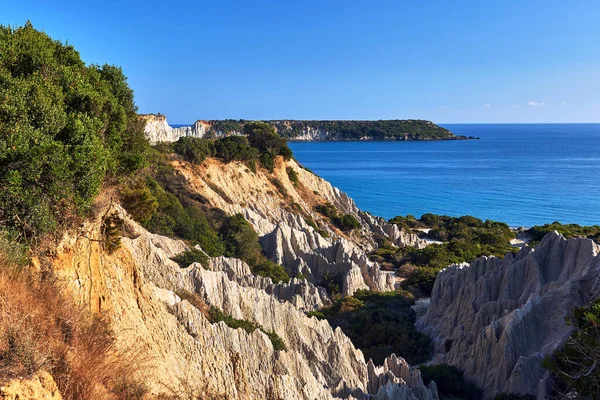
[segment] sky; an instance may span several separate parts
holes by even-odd
[[[96,1],[0,0],[0,25],[22,25],[29,19],[36,28],[79,49],[84,62],[120,65],[128,77],[141,113],[164,113],[171,124],[187,124],[199,119],[425,119],[440,123],[600,122],[600,0],[468,0],[396,0],[212,1],[181,0],[177,1]]]

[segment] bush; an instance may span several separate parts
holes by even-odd
[[[414,291],[416,290],[422,295],[426,297],[430,297],[436,279],[439,271],[437,268],[416,268],[402,283],[403,288],[408,288]]]
[[[414,302],[414,298],[410,293],[403,291],[379,293],[360,290],[353,295],[336,300],[332,306],[307,314],[319,318],[325,317],[333,327],[340,327],[356,346],[364,352],[366,360],[370,358],[377,364],[381,364],[386,357],[393,353],[400,354],[411,364],[425,362],[431,353],[431,346],[429,338],[415,329],[415,315],[411,307]]]
[[[276,134],[274,127],[266,123],[260,122],[249,122],[244,125],[243,130],[248,139],[250,145],[258,150],[260,154],[260,161],[263,166],[271,172],[273,172],[274,166],[274,160],[277,156],[281,156],[286,160],[290,160],[292,156],[292,151],[287,145],[285,140]]]
[[[221,229],[221,233],[225,246],[225,255],[229,257],[233,257],[241,259],[251,265],[256,264],[261,255],[262,251],[258,236],[252,227],[241,214],[237,214],[227,218]]]
[[[288,193],[286,189],[283,185],[279,180],[275,178],[271,178],[270,181],[277,189],[280,194],[285,197],[289,194]]]
[[[215,157],[225,162],[240,161],[248,163],[250,167],[258,158],[258,150],[249,146],[249,142],[247,138],[242,136],[231,136],[216,140],[214,145],[215,153]]]
[[[142,224],[147,224],[156,212],[159,205],[157,200],[144,181],[138,181],[128,186],[124,186],[121,190],[120,195],[121,199],[121,203],[124,207],[134,219]]]
[[[263,258],[258,261],[254,264],[250,266],[253,274],[265,277],[271,278],[274,283],[281,282],[288,283],[290,279],[289,275],[284,267],[267,259],[263,257]]]
[[[556,221],[552,223],[540,226],[534,226],[527,231],[531,236],[533,244],[541,241],[546,234],[556,231],[563,235],[566,238],[578,237],[579,236],[589,238],[600,244],[600,225],[588,226],[582,226],[575,224],[562,224]]]
[[[18,232],[20,238],[28,240],[74,222],[87,211],[106,177],[130,173],[146,165],[149,144],[145,137],[143,124],[138,118],[132,92],[121,69],[110,65],[85,65],[74,48],[54,40],[28,23],[17,29],[0,25],[0,46],[3,50],[0,60],[0,85],[3,94],[0,106],[0,224]]]
[[[315,206],[315,210],[326,217],[331,218],[329,219],[334,220],[338,218],[338,212],[336,208],[332,203],[328,202],[326,202],[326,203]]]
[[[356,218],[353,215],[349,214],[344,214],[339,218],[338,223],[339,228],[344,231],[349,231],[360,228],[360,224]]]
[[[450,399],[457,398],[469,400],[478,400],[483,398],[483,391],[471,382],[465,379],[462,372],[456,367],[444,364],[430,366],[423,366],[419,367],[423,381],[427,386],[431,381],[435,381],[437,385],[440,399]]]
[[[295,170],[291,167],[287,167],[286,170],[288,177],[290,181],[295,186],[297,186],[299,183],[299,179],[297,174]]]
[[[253,322],[245,320],[240,320],[224,314],[221,310],[215,307],[211,307],[209,314],[209,321],[212,323],[223,322],[232,329],[242,329],[248,333],[251,333],[258,329],[267,335],[271,342],[275,350],[286,350],[285,344],[281,337],[274,332],[265,330],[262,326]]]
[[[557,396],[566,397],[569,392],[575,391],[579,398],[595,398],[600,391],[600,299],[596,299],[590,306],[575,308],[572,317],[567,319],[567,324],[572,326],[573,330],[565,344],[542,362],[544,367],[549,370],[556,382],[555,389]]]
[[[173,148],[174,152],[182,156],[186,161],[197,164],[202,164],[206,158],[210,157],[213,153],[215,145],[213,141],[208,139],[192,137],[180,137],[177,142],[174,143]]]
[[[196,249],[192,247],[191,249],[179,254],[173,258],[173,261],[177,262],[180,267],[185,268],[189,266],[193,263],[199,263],[203,266],[207,266],[208,259],[207,255],[201,250]]]

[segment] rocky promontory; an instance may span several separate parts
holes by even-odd
[[[443,140],[458,140],[475,139],[474,137],[458,136],[430,121],[420,120],[379,120],[375,121],[343,120],[324,121],[284,120],[269,120],[263,121],[274,127],[279,135],[291,141],[366,141],[381,140],[404,141]],[[194,124],[187,126],[173,127],[169,125],[164,115],[158,114],[145,114],[140,116],[146,123],[146,134],[151,142],[175,142],[181,137],[189,136],[201,138],[206,137],[220,137],[241,134],[247,120],[197,120]]]
[[[584,306],[600,296],[600,247],[591,240],[582,238],[566,239],[557,233],[549,233],[535,249],[524,247],[515,255],[509,252],[503,260],[493,257],[483,257],[470,264],[453,265],[440,272],[436,281],[427,313],[417,321],[417,327],[434,339],[438,356],[434,362],[452,364],[463,370],[466,376],[484,389],[487,399],[501,392],[538,395],[538,398],[546,398],[546,372],[541,366],[542,359],[553,352],[564,343],[572,330],[564,321],[574,307]]]

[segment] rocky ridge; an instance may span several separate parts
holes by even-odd
[[[446,129],[439,126],[430,121],[418,120],[355,121],[311,121],[289,120],[269,120],[264,122],[273,126],[279,135],[289,140],[300,141],[351,140],[355,141],[388,140],[456,140],[475,139],[462,136],[456,136]],[[219,137],[242,134],[244,123],[249,122],[242,120],[220,120],[211,121],[197,120],[193,125],[174,128],[168,124],[165,116],[160,114],[145,114],[140,116],[146,123],[146,133],[151,143],[176,141],[181,137]]]
[[[570,327],[564,324],[573,307],[587,305],[593,299],[600,297],[600,247],[590,240],[579,238],[567,240],[557,233],[551,233],[534,249],[526,246],[515,255],[509,254],[502,260],[492,257],[483,257],[470,264],[453,265],[440,272],[435,283],[428,312],[417,321],[417,327],[433,338],[439,355],[435,361],[448,363],[463,369],[465,375],[483,388],[488,399],[501,392],[537,395],[540,399],[545,398],[546,384],[545,372],[540,365],[541,360],[564,342],[570,333]]]
[[[230,214],[241,213],[251,223],[261,239],[266,255],[272,260],[285,266],[292,277],[302,273],[312,284],[319,284],[327,274],[337,274],[341,276],[344,294],[351,294],[360,288],[387,291],[394,289],[393,277],[380,271],[379,264],[368,260],[367,252],[374,248],[377,236],[386,237],[398,246],[424,247],[426,243],[415,235],[398,229],[397,225],[389,224],[383,219],[359,210],[352,199],[326,181],[301,167],[293,160],[286,162],[278,158],[273,175],[260,170],[256,173],[251,172],[243,163],[224,164],[215,160],[207,160],[201,167],[182,162],[174,162],[174,168],[187,179],[190,188],[207,200],[214,207],[219,208]],[[332,203],[340,213],[354,215],[361,224],[360,232],[346,233],[339,231],[324,217],[314,210],[315,205]],[[290,168],[296,172],[299,184],[291,183],[287,172]],[[325,237],[307,222],[314,221],[328,233]]]
[[[378,399],[437,399],[435,385],[425,388],[418,372],[410,368],[402,359],[391,356],[382,367],[367,365],[362,354],[339,329],[333,330],[327,322],[308,317],[289,301],[282,301],[267,289],[242,285],[247,267],[231,259],[212,258],[205,269],[197,263],[182,269],[169,258],[185,249],[185,243],[149,233],[129,218],[119,206],[111,206],[104,214],[116,213],[125,220],[122,246],[112,254],[107,254],[102,248],[100,237],[101,216],[85,225],[76,234],[66,235],[58,249],[52,265],[53,272],[75,298],[91,310],[109,317],[121,348],[139,348],[149,357],[143,370],[152,395],[191,393],[213,394],[232,399],[278,398],[293,399],[329,399],[335,397],[365,398],[369,393]],[[207,304],[218,307],[233,317],[251,320],[278,334],[286,344],[287,350],[275,351],[267,336],[258,329],[249,335],[243,330],[230,328],[223,323],[211,324],[201,311],[182,297],[186,293],[195,293]]]

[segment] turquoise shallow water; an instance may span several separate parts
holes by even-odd
[[[443,124],[455,134],[481,137],[481,140],[416,142],[291,142],[290,146],[296,158],[304,165],[353,197],[359,207],[372,213],[386,218],[409,214],[417,216],[427,212],[457,216],[468,214],[481,218],[503,221],[512,226],[529,226],[556,221],[565,223],[600,224],[600,124]]]

